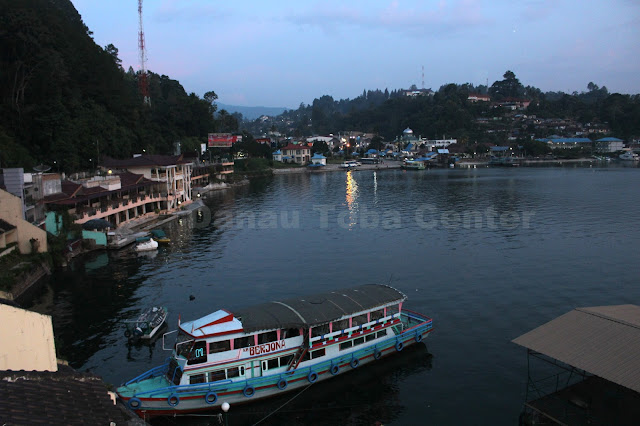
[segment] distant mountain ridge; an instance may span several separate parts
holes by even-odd
[[[223,109],[230,113],[234,113],[236,112],[241,113],[245,120],[254,120],[264,115],[272,116],[276,116],[281,114],[285,111],[290,110],[290,108],[278,107],[268,107],[258,106],[254,107],[250,106],[238,106],[225,104],[217,102],[216,103],[218,107],[217,112]]]

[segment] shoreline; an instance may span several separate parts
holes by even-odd
[[[276,169],[272,169],[273,175],[284,174],[309,173],[318,173],[354,170],[352,171],[365,170],[379,170],[400,169],[402,165],[402,161],[394,160],[380,164],[366,164],[350,169],[341,168],[339,164],[329,164],[321,168],[297,167]],[[580,158],[578,159],[523,159],[518,161],[515,165],[527,165],[531,164],[540,165],[544,164],[553,165],[561,165],[565,163],[600,162],[592,158]],[[475,160],[463,160],[455,164],[455,168],[466,168],[476,166],[484,166],[489,167],[490,165],[488,160],[481,161]],[[436,167],[446,169],[448,167]]]

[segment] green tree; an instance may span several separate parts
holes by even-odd
[[[489,89],[489,94],[493,99],[500,100],[511,97],[514,98],[518,98],[524,95],[524,88],[523,86],[512,71],[506,71],[503,76],[503,80],[494,82]]]

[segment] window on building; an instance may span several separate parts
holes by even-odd
[[[209,343],[209,354],[222,352],[231,350],[230,349],[230,343],[229,339],[224,341],[214,342]]]

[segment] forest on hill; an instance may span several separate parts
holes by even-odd
[[[479,124],[479,119],[488,119],[494,122],[508,123],[511,112],[506,109],[496,108],[489,102],[471,102],[468,98],[470,94],[489,94],[492,101],[500,102],[511,98],[526,99],[532,101],[524,114],[542,119],[551,118],[571,120],[576,122],[606,125],[610,130],[611,135],[627,140],[640,137],[640,95],[609,93],[608,89],[591,82],[586,85],[586,91],[569,94],[561,92],[543,92],[538,88],[523,85],[511,71],[506,71],[503,80],[495,81],[491,86],[466,84],[446,84],[434,92],[411,97],[406,96],[406,91],[370,90],[353,99],[334,100],[331,96],[326,95],[316,99],[309,105],[301,104],[298,109],[287,111],[269,121],[244,122],[244,126],[256,135],[275,131],[296,137],[310,134],[321,135],[340,132],[357,131],[378,134],[386,140],[391,140],[400,135],[403,129],[410,127],[415,134],[434,139],[441,138],[445,135],[463,141],[476,141],[480,143],[505,142],[496,139],[496,134],[486,133],[486,126]],[[537,134],[534,129],[528,136],[546,137],[551,135]],[[499,135],[506,138],[507,133]]]
[[[179,82],[164,75],[148,73],[151,105],[144,105],[138,86],[139,71],[123,70],[116,46],[99,47],[92,38],[92,33],[84,24],[70,0],[0,0],[0,120],[0,167],[23,167],[28,170],[34,165],[44,163],[60,171],[77,171],[94,167],[98,157],[107,155],[121,159],[142,152],[164,154],[172,154],[175,143],[180,142],[183,152],[195,150],[206,141],[207,133],[218,130],[226,124],[214,119],[216,93],[210,91],[203,100],[193,93],[187,94]],[[227,121],[235,121],[229,114]]]
[[[148,72],[150,104],[144,103],[139,90],[140,72],[123,69],[116,45],[98,46],[92,38],[92,33],[69,0],[0,0],[0,167],[22,167],[29,171],[36,164],[45,164],[57,171],[71,172],[92,169],[103,155],[124,159],[135,153],[173,154],[175,145],[179,142],[183,153],[197,151],[210,132],[241,132],[246,136],[236,150],[246,149],[253,139],[276,130],[289,136],[306,136],[351,131],[371,132],[392,141],[404,128],[411,127],[415,134],[430,138],[451,137],[460,141],[501,142],[478,123],[481,117],[509,126],[507,112],[494,108],[487,102],[472,103],[467,98],[470,93],[489,93],[493,101],[511,97],[526,98],[532,101],[525,113],[542,118],[565,118],[581,122],[604,123],[612,135],[627,140],[640,137],[640,96],[634,95],[612,94],[605,88],[589,82],[586,91],[572,94],[547,92],[520,83],[513,72],[507,71],[503,80],[494,82],[490,87],[467,84],[448,84],[424,96],[408,97],[403,90],[367,90],[354,99],[335,100],[327,94],[269,120],[241,121],[241,115],[217,109],[215,91],[209,91],[201,98],[194,93],[187,93],[179,82],[165,75]],[[255,155],[270,155],[265,150]]]

